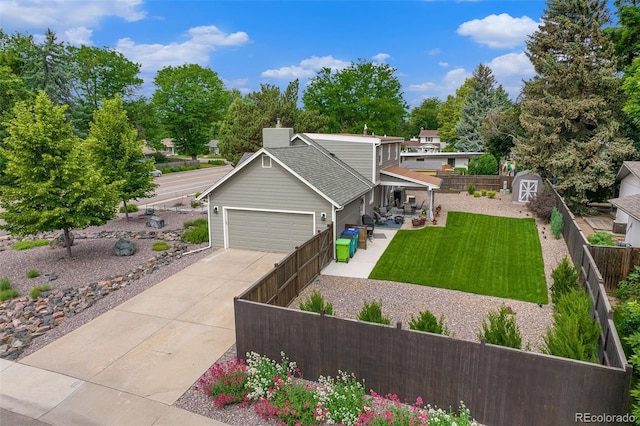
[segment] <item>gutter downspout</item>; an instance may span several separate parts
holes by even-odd
[[[202,247],[194,250],[188,251],[182,255],[186,255],[199,252],[204,250],[209,249],[212,247],[212,237],[211,233],[212,233],[210,218],[211,211],[210,208],[211,204],[210,200],[210,196],[208,193],[207,198],[207,218],[209,239],[209,243],[206,247]]]

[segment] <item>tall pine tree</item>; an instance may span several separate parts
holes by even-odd
[[[614,184],[615,171],[621,162],[634,153],[631,142],[619,133],[623,98],[620,81],[617,77],[614,51],[610,40],[603,32],[603,27],[610,23],[605,0],[547,0],[542,26],[527,41],[527,54],[536,71],[536,76],[525,83],[520,120],[526,135],[517,140],[514,149],[520,167],[527,167],[541,172],[555,183],[558,191],[572,207],[580,207],[594,192],[609,188]]]
[[[509,100],[503,95],[507,95],[502,90],[499,97],[496,87],[496,81],[490,68],[486,65],[480,64],[474,71],[471,85],[472,89],[463,106],[461,111],[460,118],[456,126],[456,131],[458,138],[456,145],[457,150],[463,152],[482,152],[486,149],[480,130],[483,120],[502,103],[506,104]]]

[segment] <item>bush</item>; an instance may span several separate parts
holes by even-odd
[[[131,213],[138,212],[139,209],[137,205],[133,204],[127,204],[127,205],[126,209],[128,213]],[[125,213],[125,208],[124,206],[120,206],[119,209],[119,213]]]
[[[630,300],[615,307],[614,322],[626,355],[631,357],[632,349],[627,344],[625,338],[635,333],[640,330],[640,302],[634,300]]]
[[[153,243],[152,248],[153,251],[164,251],[170,249],[170,245],[165,241],[161,241]]]
[[[338,424],[351,425],[356,424],[361,411],[369,403],[363,403],[365,394],[364,386],[356,378],[354,374],[349,374],[338,370],[338,376],[334,379],[322,376],[317,380],[327,391],[318,393],[319,396],[318,401],[322,406],[326,412],[326,419],[328,424]]]
[[[193,220],[184,222],[183,224],[183,228],[185,229],[197,227],[208,226],[208,224],[207,219],[203,218]]]
[[[49,244],[49,240],[45,239],[41,239],[37,240],[29,240],[19,241],[11,245],[11,249],[19,251],[41,246],[45,246]]]
[[[537,217],[548,223],[551,219],[552,210],[556,205],[556,199],[552,188],[547,185],[543,185],[542,191],[541,191],[532,199],[528,202],[528,209]]]
[[[493,199],[495,197],[496,193],[496,191],[488,191],[487,194],[488,198]]]
[[[553,207],[551,216],[550,223],[552,234],[555,239],[559,239],[561,237],[563,228],[563,219],[561,214],[556,207]]]
[[[299,305],[300,310],[319,313],[323,312],[328,315],[333,315],[333,307],[331,303],[326,303],[324,298],[318,290],[314,290],[311,295],[306,298],[305,300],[300,302]]]
[[[474,192],[473,196],[476,198],[480,198],[482,196],[481,193],[476,191],[477,192]]]
[[[582,290],[575,290],[562,295],[554,307],[554,323],[552,328],[548,329],[543,337],[544,345],[542,349],[543,353],[578,360],[590,362],[597,362],[598,344],[600,333],[600,327],[590,316],[592,302],[590,296]]]
[[[485,189],[483,189],[479,192],[481,192],[481,196],[483,196],[483,197],[487,195],[487,190]]]
[[[613,241],[613,235],[608,232],[597,232],[587,237],[588,242],[593,245],[608,246],[615,246],[615,243]]]
[[[0,302],[4,302],[6,300],[10,298],[14,298],[19,296],[19,294],[18,290],[12,288],[0,291]]]
[[[202,204],[200,201],[195,200],[191,200],[190,204],[192,209],[193,207],[194,209],[199,207],[203,205]]]
[[[519,349],[522,347],[522,340],[519,328],[515,320],[515,312],[508,306],[502,304],[498,311],[490,311],[487,315],[487,319],[483,321],[482,330],[478,335],[478,339],[485,339],[487,343]]]
[[[364,305],[357,318],[362,321],[384,324],[390,324],[391,321],[390,318],[382,316],[382,302],[381,300],[377,302],[373,300],[370,304],[365,301]]]
[[[628,274],[625,280],[619,282],[618,288],[615,293],[615,296],[619,298],[623,302],[630,300],[640,300],[640,266],[634,264],[634,271]]]
[[[469,184],[467,188],[467,191],[469,195],[474,195],[475,191],[475,186],[473,184]]]
[[[457,167],[453,169],[461,174],[459,175],[466,175],[468,171],[468,169],[464,167]]]
[[[226,162],[224,160],[218,159],[214,159],[216,160],[208,160],[208,164],[214,165],[217,166],[222,166],[226,165]]]
[[[7,276],[2,276],[4,277],[0,277],[0,291],[2,291],[7,290],[11,288],[10,281]]]
[[[633,368],[635,379],[635,384],[630,392],[631,406],[631,413],[635,416],[637,425],[637,419],[640,419],[640,380],[638,380],[638,371],[640,371],[640,332],[636,331],[635,333],[627,337],[626,338],[626,345],[631,348],[631,355],[628,359]]]
[[[443,325],[444,316],[442,314],[438,320],[428,309],[424,311],[420,312],[419,316],[416,319],[412,314],[409,323],[409,328],[413,330],[417,330],[436,334],[440,334],[449,335],[449,331],[447,327]]]
[[[161,163],[166,163],[171,161],[163,154],[159,152],[155,152],[150,156],[154,159],[154,163],[156,164]]]
[[[41,285],[43,286],[38,286],[31,288],[30,292],[30,296],[33,300],[34,299],[38,298],[42,292],[49,291],[51,286],[47,285]]]
[[[561,296],[572,291],[579,290],[583,287],[579,281],[579,273],[577,267],[573,266],[566,255],[559,264],[552,270],[552,274],[553,283],[551,289],[551,296],[553,304],[557,303]]]
[[[39,276],[40,275],[38,271],[34,269],[31,269],[26,272],[26,277],[29,278],[35,278]]]
[[[180,240],[183,242],[186,242],[194,244],[200,244],[209,241],[209,235],[208,224],[207,219],[200,218],[195,220],[191,221],[184,222],[184,227],[188,230],[182,233]]]
[[[471,159],[468,165],[469,175],[496,175],[498,170],[498,162],[495,156],[490,153],[485,153],[476,159]]]
[[[205,393],[213,398],[214,405],[219,408],[238,403],[245,405],[248,403],[248,391],[246,385],[247,376],[246,365],[243,360],[234,359],[221,363],[217,363],[212,366],[198,382],[197,389],[202,389]]]

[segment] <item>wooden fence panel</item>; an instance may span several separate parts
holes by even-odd
[[[640,248],[636,247],[593,246],[590,246],[589,249],[603,277],[605,288],[610,291],[616,290],[620,281],[625,280],[629,273],[634,271],[634,265],[640,265]]]
[[[631,372],[630,368],[615,368],[426,333],[389,326],[327,316],[236,299],[235,304],[238,355],[253,351],[279,361],[281,350],[299,366],[305,378],[315,380],[321,375],[336,377],[338,370],[354,373],[359,380],[364,380],[367,390],[372,389],[381,394],[394,393],[402,400],[414,401],[417,396],[441,407],[456,407],[462,399],[480,423],[494,425],[561,425],[574,423],[576,412],[625,414]]]
[[[483,189],[496,191],[497,192],[501,190],[506,183],[506,189],[511,189],[514,176],[502,176],[496,175],[492,176],[480,175],[453,175],[446,173],[439,173],[435,175],[442,179],[441,190],[444,191],[467,191],[468,185],[474,185],[478,191]]]

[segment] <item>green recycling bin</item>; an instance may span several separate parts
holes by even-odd
[[[350,252],[351,240],[342,238],[338,238],[335,243],[336,249],[336,262],[344,262],[348,263],[350,256]]]

